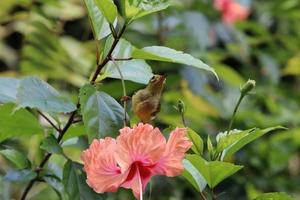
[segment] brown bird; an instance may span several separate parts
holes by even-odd
[[[154,75],[150,80],[146,88],[140,90],[135,93],[132,97],[132,105],[133,111],[143,123],[146,123],[155,118],[157,113],[160,111],[160,100],[162,92],[163,89],[165,84],[166,76],[162,75]]]

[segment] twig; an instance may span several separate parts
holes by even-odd
[[[90,83],[93,84],[94,84],[98,76],[102,69],[110,60],[112,56],[112,54],[121,37],[124,32],[126,28],[126,25],[124,25],[117,36],[114,40],[112,45],[107,55],[103,61],[99,64],[98,63],[97,68],[93,75],[91,80]]]
[[[217,197],[214,192],[214,188],[211,188],[211,192],[212,200],[217,200]]]
[[[124,78],[120,69],[118,65],[113,58],[111,58],[114,65],[116,67],[121,79],[122,86],[123,92],[123,96],[125,97],[127,96],[126,87],[125,83]],[[124,115],[124,127],[128,125],[127,112],[126,113],[127,107],[127,101],[123,101]]]
[[[203,193],[204,192],[200,191],[200,195],[202,199],[203,200],[207,200],[207,199]]]
[[[49,118],[40,111],[39,110],[37,111],[50,125],[60,133],[61,131],[61,129],[54,124]]]
[[[127,58],[110,58],[111,60],[118,61],[128,61],[134,59],[131,57]]]

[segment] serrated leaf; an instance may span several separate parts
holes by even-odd
[[[82,113],[84,125],[90,142],[95,138],[100,138],[106,136],[110,134],[114,134],[118,133],[118,130],[123,127],[124,110],[122,106],[113,98],[106,93],[97,91],[95,87],[91,85],[87,84],[81,88],[80,93],[81,113]]]
[[[147,84],[153,75],[151,67],[143,60],[137,59],[133,60],[125,61],[116,61],[114,62],[110,61],[106,66],[104,70],[104,76],[107,77],[120,79],[121,78],[117,68],[118,66],[120,70],[124,79],[139,83],[146,84]],[[132,53],[132,52],[135,48],[134,46],[124,39],[120,39],[120,40],[113,52],[112,57],[117,58],[130,58]],[[104,55],[106,55],[108,50],[111,46],[113,38],[109,37],[106,42],[104,49]]]
[[[237,141],[225,149],[224,150],[222,153],[221,160],[223,160],[229,157],[246,145],[258,138],[264,135],[269,132],[275,130],[284,129],[286,128],[279,126],[275,126],[277,127],[272,127],[264,129],[256,129],[251,132],[248,132],[245,136],[241,138]]]
[[[56,139],[53,135],[50,135],[43,140],[41,145],[40,148],[50,153],[55,154],[63,154],[63,151],[61,147],[58,143]]]
[[[213,188],[226,178],[232,175],[241,169],[243,166],[231,164],[231,163],[224,162],[218,161],[211,161],[209,162],[205,160],[200,156],[194,154],[192,155],[187,155],[186,158],[199,172],[205,179],[210,188]]]
[[[13,149],[4,149],[6,150],[1,150],[0,153],[1,154],[11,162],[12,162],[17,169],[22,169],[26,168],[30,166],[30,162],[25,155]]]
[[[203,69],[212,72],[218,79],[218,77],[214,69],[209,66],[200,60],[196,58],[195,58],[189,54],[166,47],[162,46],[152,46],[148,47],[144,47],[143,49],[134,49],[132,55],[133,58],[151,60],[161,61],[168,62],[183,64],[195,67],[199,69]]]
[[[67,193],[69,197],[69,199],[76,200],[103,200],[105,199],[105,195],[98,194],[93,191],[87,184],[86,181],[86,177],[82,169],[82,165],[79,164],[68,160],[65,165],[64,167],[63,174],[63,182],[64,188]]]
[[[260,195],[253,200],[293,200],[293,198],[287,194],[282,192],[275,192],[273,193],[265,193]]]
[[[195,153],[199,155],[202,155],[203,151],[203,141],[199,134],[198,134],[193,130],[190,128],[188,128],[188,138],[192,141],[193,145],[191,148],[194,152]]]
[[[112,0],[94,0],[94,1],[96,5],[102,13],[104,17],[105,17],[108,22],[112,24],[115,20],[118,14],[117,8]]]
[[[102,13],[96,5],[94,0],[84,0],[88,13],[91,24],[91,26],[93,30],[94,36],[96,40],[100,40],[105,37],[111,33],[110,29],[109,24],[105,18]]]
[[[47,83],[38,78],[34,77],[26,77],[20,81],[20,85],[18,89],[17,97],[17,101],[18,107],[24,108],[26,107],[35,108],[45,112],[52,113],[68,113],[74,111],[76,108],[75,104],[70,101],[66,98],[61,95],[51,86]]]
[[[29,181],[33,179],[37,176],[36,172],[30,171],[32,170],[25,169],[23,170],[14,171],[12,170],[8,171],[4,177],[4,180],[14,182],[25,182]]]
[[[36,118],[30,113],[27,110],[23,109],[18,110],[14,112],[14,105],[10,104],[6,104],[4,105],[0,105],[0,142],[8,138],[14,137],[19,136],[17,137],[26,136],[30,136],[34,134],[42,133],[43,129]]]
[[[202,192],[205,188],[207,184],[206,180],[204,178],[190,161],[186,159],[183,160],[183,165],[185,170],[182,174],[183,177],[191,183],[196,190]]]
[[[14,78],[9,78],[3,77],[1,78],[0,79],[0,104],[3,103],[15,103],[16,101],[17,89],[19,86],[19,80]]]

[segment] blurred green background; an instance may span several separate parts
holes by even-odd
[[[246,0],[238,2],[250,9],[250,14],[247,20],[230,25],[222,23],[220,12],[214,8],[211,0],[174,0],[171,7],[159,13],[141,18],[133,23],[128,29],[124,37],[137,47],[156,45],[162,45],[187,52],[203,60],[217,71],[220,81],[207,72],[178,65],[155,62],[149,62],[154,73],[167,74],[167,85],[163,94],[161,111],[154,123],[162,129],[172,126],[181,126],[181,117],[173,107],[180,98],[187,106],[186,123],[205,138],[209,135],[215,135],[219,132],[226,130],[234,107],[239,96],[239,86],[249,78],[258,81],[255,90],[242,104],[233,127],[241,130],[256,127],[262,128],[278,125],[286,126],[289,130],[268,135],[247,146],[234,157],[235,163],[246,166],[241,171],[218,186],[216,190],[220,199],[249,199],[261,192],[284,191],[300,199],[300,32],[300,0],[252,0]],[[88,79],[95,66],[95,45],[85,7],[81,0],[0,0],[0,76],[19,77],[30,75],[39,76],[61,91],[68,95],[76,101],[78,90]],[[146,195],[151,192],[151,199],[159,200],[170,199],[199,199],[198,195],[188,183],[181,178],[169,178],[155,177]],[[26,153],[33,163],[39,163],[43,153],[37,150],[43,134],[29,137],[16,137],[15,139],[1,140],[1,146],[14,146]],[[0,199],[11,199],[18,198],[25,185],[3,181],[3,176],[11,167],[4,158],[0,156]],[[119,101],[122,95],[121,80],[106,79],[100,87]],[[57,199],[55,192],[42,183],[32,190],[32,199]],[[65,139],[85,134],[81,123],[72,126]],[[75,160],[79,160],[80,150],[67,146],[63,151]],[[131,95],[144,85],[126,81],[127,92]],[[132,199],[129,192],[122,190],[116,195],[109,195],[109,199]],[[87,146],[86,139],[77,144],[84,150]],[[60,159],[53,156],[52,160],[61,166]],[[5,114],[3,108],[0,117]]]

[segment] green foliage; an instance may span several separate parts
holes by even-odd
[[[86,177],[82,170],[82,165],[79,164],[68,160],[65,165],[64,167],[63,174],[63,183],[65,190],[67,193],[69,197],[69,199],[80,200],[92,199],[99,200],[105,199],[105,195],[100,195],[96,193],[87,185],[86,181]]]
[[[284,193],[278,192],[274,192],[276,193],[265,193],[255,198],[255,200],[293,200],[293,198],[288,195]]]
[[[30,167],[30,163],[28,159],[21,153],[15,150],[11,149],[4,149],[6,150],[1,150],[0,153],[1,154],[5,157],[11,162],[12,162],[17,169],[23,169],[29,167]]]
[[[110,24],[112,24],[116,18],[118,13],[117,12],[117,8],[112,0],[94,0],[95,3],[103,15]]]
[[[258,138],[271,131],[285,128],[278,126],[276,127],[272,127],[265,129],[262,130],[260,129],[249,130],[239,133],[233,137],[230,134],[224,138],[227,138],[223,140],[219,140],[223,143],[228,143],[225,148],[223,147],[224,151],[223,149],[222,159],[225,159],[232,155],[240,149],[249,143]]]
[[[232,175],[241,169],[243,166],[231,164],[231,163],[224,162],[218,161],[209,161],[211,162],[206,161],[201,157],[197,155],[187,155],[186,158],[197,170],[204,178],[210,188],[213,188],[226,178]]]
[[[160,61],[177,63],[189,65],[197,68],[206,70],[214,73],[215,76],[218,77],[213,68],[202,62],[201,60],[197,59],[190,55],[167,47],[157,46],[153,46],[149,47],[146,47],[142,49],[135,49],[132,54],[133,58],[143,59],[150,60],[155,60]]]
[[[21,80],[18,88],[17,97],[17,101],[18,107],[23,108],[27,107],[32,108],[36,108],[42,111],[53,113],[68,113],[73,111],[77,108],[73,103],[58,93],[55,89],[45,82],[35,77],[28,77]]]
[[[0,141],[2,141],[8,138],[26,136],[30,136],[34,134],[37,134],[42,133],[42,128],[39,123],[37,119],[30,113],[27,110],[21,109],[14,111],[14,106],[10,104],[6,104],[4,105],[0,105]]]
[[[91,85],[86,85],[81,88],[80,93],[80,97],[81,111],[87,134],[90,142],[94,139],[117,133],[120,128],[122,127],[124,115],[124,110],[120,104],[114,99],[106,93],[97,91],[95,87]]]
[[[104,72],[102,76],[102,79],[106,77],[121,79],[120,73],[119,72],[117,68],[119,68],[123,77],[124,80],[128,80],[133,81],[139,83],[147,84],[150,78],[153,76],[151,67],[143,60],[139,59],[134,59],[136,60],[124,61],[112,61],[107,64],[104,70]],[[120,40],[117,45],[113,52],[113,57],[116,58],[130,58],[135,47],[128,42],[128,41],[124,39],[120,39]],[[111,46],[113,41],[113,37],[111,36],[110,36],[105,43],[103,55],[107,55],[108,52]]]
[[[202,176],[201,172],[197,170],[197,169],[189,160],[185,159],[184,158],[183,163],[185,169],[182,175],[196,190],[202,192],[205,188],[207,184],[207,182],[203,176]]]
[[[94,36],[96,40],[100,40],[110,34],[110,29],[109,24],[105,18],[104,18],[102,13],[96,5],[96,4],[95,0],[84,0],[88,13],[88,14],[93,32]],[[97,1],[99,5],[100,3],[101,5],[100,1]]]
[[[17,89],[19,85],[19,80],[14,78],[0,78],[0,103],[9,103],[16,102]]]
[[[191,148],[194,152],[195,153],[199,155],[202,155],[204,146],[202,138],[201,139],[200,135],[190,128],[188,128],[188,136],[191,141],[192,141],[193,145]]]
[[[139,18],[155,12],[166,9],[169,5],[170,5],[168,0],[162,0],[164,1],[158,0],[149,0],[143,1],[135,0],[129,1],[125,0],[121,0],[123,11],[128,22],[129,21],[130,22]]]
[[[55,154],[63,154],[63,151],[61,147],[58,143],[56,139],[53,135],[50,135],[43,140],[41,145],[40,148],[50,153]]]
[[[8,171],[4,177],[4,180],[14,182],[26,182],[31,180],[37,176],[36,172],[31,171],[33,170],[26,169],[22,169],[24,170],[20,170],[14,171],[12,170]]]

